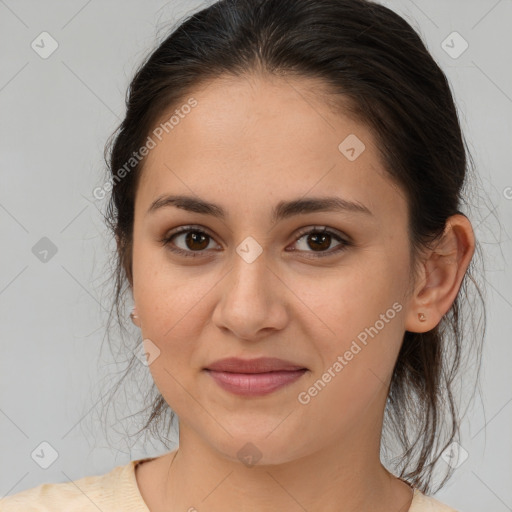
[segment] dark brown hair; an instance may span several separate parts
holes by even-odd
[[[120,327],[126,321],[127,311],[122,311],[121,300],[130,289],[132,236],[135,197],[144,159],[119,178],[119,171],[145,142],[155,125],[166,111],[177,107],[202,85],[218,77],[236,77],[258,72],[273,76],[318,79],[331,94],[326,102],[338,97],[340,108],[368,126],[375,138],[384,167],[389,175],[405,194],[408,204],[410,245],[413,264],[411,277],[415,276],[420,251],[431,246],[442,234],[448,218],[468,205],[463,193],[473,166],[459,123],[457,112],[447,79],[413,28],[401,17],[390,9],[366,0],[221,0],[188,17],[147,57],[134,76],[127,95],[125,118],[108,143],[105,150],[112,190],[105,219],[118,245],[113,274],[115,285],[115,305]],[[482,292],[473,276],[474,257],[454,303],[437,327],[426,333],[406,332],[392,377],[382,432],[394,435],[399,456],[390,462],[395,472],[425,493],[436,492],[452,474],[448,466],[446,478],[437,489],[432,489],[432,475],[443,451],[459,437],[461,416],[454,393],[454,384],[463,360],[463,349],[476,349],[477,375],[481,364],[481,343],[485,329],[485,308],[482,316],[477,316],[471,300],[477,298],[483,306]],[[159,420],[171,419],[163,434],[168,434],[174,415],[153,383],[152,393],[147,399],[149,414],[140,432],[150,428],[159,437]],[[137,360],[133,355],[124,379]],[[141,341],[130,339],[131,351]],[[472,294],[467,290],[472,283],[476,292]],[[463,305],[469,305],[466,320]],[[391,444],[383,449],[392,452]]]

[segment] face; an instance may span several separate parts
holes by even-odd
[[[156,354],[149,367],[158,389],[180,420],[180,435],[187,432],[232,460],[249,441],[268,463],[284,462],[347,442],[367,449],[369,436],[380,436],[379,418],[383,413],[389,381],[403,337],[410,264],[406,198],[383,170],[370,129],[333,110],[311,91],[312,81],[247,78],[217,80],[191,95],[197,102],[149,152],[136,196],[133,242],[133,295],[148,353]],[[274,356],[306,369],[285,385],[265,394],[241,395],[222,387],[205,368],[225,357],[248,359]],[[216,205],[213,213],[173,202],[147,212],[158,198],[181,195]],[[285,206],[290,201],[332,198],[359,206],[350,208]]]

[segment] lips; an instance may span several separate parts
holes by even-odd
[[[204,369],[221,388],[236,395],[253,396],[261,396],[277,390],[294,382],[307,372],[307,368],[285,360],[274,358],[262,358],[247,360],[236,358],[228,358],[216,361]]]
[[[276,358],[263,357],[255,359],[246,360],[234,357],[219,360],[209,365],[206,369],[214,371],[237,373],[263,373],[281,371],[293,371],[307,369],[303,366],[284,360]]]

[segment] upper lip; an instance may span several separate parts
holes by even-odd
[[[268,357],[263,357],[252,359],[243,359],[235,357],[231,357],[218,360],[208,365],[205,369],[216,371],[222,371],[236,373],[263,373],[275,371],[291,371],[305,369],[305,367],[283,359]]]

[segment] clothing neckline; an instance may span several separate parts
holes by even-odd
[[[125,465],[120,476],[120,484],[118,487],[119,491],[116,495],[116,502],[119,504],[123,504],[124,510],[131,512],[151,512],[143,498],[137,482],[135,471],[136,466],[144,462],[153,460],[159,457],[147,457],[145,458],[131,460],[129,464]],[[125,502],[130,504],[129,508],[124,507]]]

